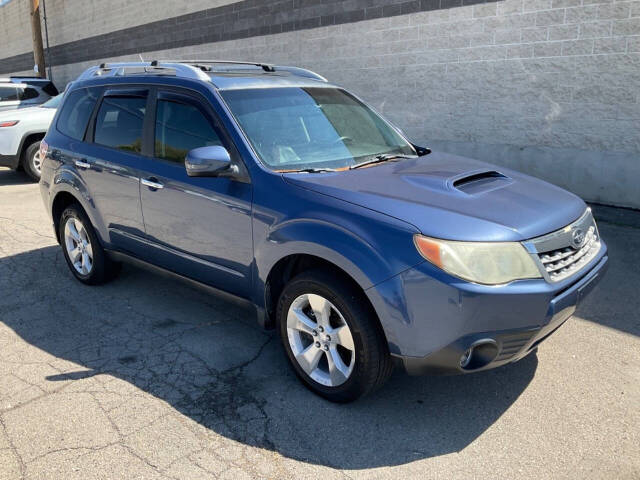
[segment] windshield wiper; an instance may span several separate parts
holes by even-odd
[[[317,173],[330,172],[334,172],[338,170],[331,168],[304,168],[302,169],[296,170],[292,170],[291,173]]]
[[[415,157],[407,155],[401,154],[381,154],[375,156],[372,158],[363,162],[356,164],[350,166],[349,169],[354,169],[374,164],[401,159],[413,158]]]

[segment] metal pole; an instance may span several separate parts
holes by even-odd
[[[42,0],[43,10],[43,18],[45,29],[46,53],[47,58],[48,76],[50,81],[53,81],[51,56],[50,52],[48,32],[48,27],[46,9],[46,0]]]

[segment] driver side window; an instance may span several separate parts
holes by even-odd
[[[222,145],[222,142],[208,119],[195,105],[160,98],[157,103],[154,146],[155,157],[178,163],[183,163],[189,150],[205,146]]]

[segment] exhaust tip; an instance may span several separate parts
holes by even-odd
[[[459,362],[462,369],[468,371],[479,369],[484,367],[493,361],[498,356],[498,347],[495,341],[491,339],[482,339],[473,343],[462,355]]]

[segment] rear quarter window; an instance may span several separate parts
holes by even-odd
[[[88,122],[96,102],[99,93],[93,89],[79,89],[69,93],[64,100],[56,126],[59,132],[77,140],[83,140],[86,132]]]

